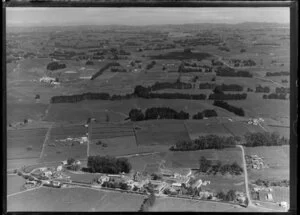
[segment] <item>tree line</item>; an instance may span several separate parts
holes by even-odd
[[[217,101],[214,101],[213,105],[216,106],[220,107],[234,113],[239,116],[245,116],[245,112],[244,112],[243,108],[239,108],[229,104],[227,102],[223,101],[215,100]]]
[[[188,83],[180,82],[180,80],[177,80],[177,81],[173,83],[165,82],[157,82],[153,85],[147,88],[151,91],[155,91],[165,89],[190,89],[192,88],[192,84]]]
[[[285,94],[290,93],[290,88],[286,87],[276,87],[275,92],[275,93],[280,94]]]
[[[62,69],[66,68],[66,64],[60,64],[57,62],[50,62],[47,66],[47,70],[51,70],[51,71],[55,70]]]
[[[286,98],[287,94],[285,93],[272,93],[270,94],[264,94],[262,98],[265,99],[275,99],[286,100]]]
[[[259,93],[269,93],[270,92],[270,88],[267,86],[263,87],[260,85],[256,87],[256,91],[254,92]]]
[[[234,147],[236,144],[237,139],[238,141],[238,137],[236,137],[228,136],[230,137],[213,135],[211,134],[212,135],[199,136],[197,139],[188,141],[178,141],[175,145],[170,147],[171,152],[172,151],[192,151],[196,150],[213,149],[223,149],[229,147]]]
[[[199,172],[207,174],[211,174],[215,175],[218,173],[222,173],[220,174],[224,175],[228,173],[232,175],[241,175],[243,171],[243,168],[240,166],[235,162],[234,162],[231,164],[226,164],[222,165],[222,162],[218,160],[215,164],[210,160],[206,159],[204,156],[200,156],[202,157],[199,160]]]
[[[141,109],[132,109],[129,113],[129,118],[133,121],[151,120],[154,119],[180,119],[184,120],[185,119],[189,119],[189,113],[187,113],[183,111],[178,112],[168,107],[155,107],[151,108],[147,108],[144,114]]]
[[[215,88],[215,84],[213,83],[200,83],[199,85],[199,89],[214,89]]]
[[[217,76],[230,77],[253,77],[253,75],[248,71],[241,70],[237,71],[236,71],[233,69],[229,67],[218,67],[216,70],[216,74]]]
[[[218,85],[215,87],[220,89],[220,91],[243,91],[243,86],[236,84],[227,84],[229,85],[225,84],[221,84],[223,85]]]
[[[282,71],[280,72],[268,72],[266,73],[266,77],[273,76],[287,76],[291,74],[287,71]]]
[[[268,187],[273,186],[288,187],[290,186],[290,181],[285,179],[284,180],[276,181],[272,181],[266,180],[258,179],[253,183],[259,186],[263,186]]]
[[[203,119],[205,117],[214,117],[218,116],[217,112],[213,109],[207,109],[205,110],[201,111],[203,112],[198,112],[197,114],[193,115],[193,119]]]
[[[213,93],[209,95],[208,99],[211,100],[245,100],[247,97],[247,93],[243,93],[239,94],[240,93],[233,94],[227,93],[229,94],[221,93]]]
[[[276,132],[257,132],[251,133],[249,132],[244,135],[245,142],[245,146],[248,147],[267,146],[278,146],[287,145],[291,142],[289,140],[282,136],[282,137]]]
[[[102,156],[96,155],[98,156],[89,156],[88,159],[87,166],[89,171],[93,173],[99,173],[118,174],[123,172],[125,173],[129,173],[132,167],[127,158],[117,158],[109,156]]]
[[[112,62],[108,63],[99,70],[99,71],[92,75],[91,79],[89,80],[93,80],[99,76],[107,69],[112,66],[119,66],[121,65],[117,62]]]

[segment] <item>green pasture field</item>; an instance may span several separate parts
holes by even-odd
[[[138,153],[139,151],[137,144],[136,146],[136,141],[134,136],[120,136],[122,137],[109,138],[105,139],[101,139],[99,140],[103,143],[107,144],[107,147],[103,147],[102,145],[97,145],[94,143],[100,139],[96,140],[94,138],[93,140],[94,144],[90,144],[89,149],[89,154],[92,155],[99,155],[103,156],[105,155],[116,156],[130,154]]]
[[[88,145],[84,144],[81,145],[77,143],[72,146],[70,145],[65,145],[62,143],[56,143],[56,146],[50,146],[48,141],[48,144],[45,146],[43,154],[41,160],[43,162],[60,161],[65,160],[72,157],[72,158],[77,159],[85,159],[87,156],[87,146]]]
[[[288,179],[289,181],[290,156],[290,152],[289,154],[290,147],[288,146],[270,146],[266,147],[246,147],[245,150],[246,155],[257,155],[264,158],[264,162],[270,167],[257,170],[252,169],[248,171],[248,175],[250,180],[254,181],[258,179],[279,180]]]
[[[11,104],[13,103],[7,103],[7,107],[6,105],[7,111],[7,123],[18,122],[24,121],[24,119],[40,120],[43,115],[44,115],[48,105],[44,104],[26,103],[27,104],[21,103],[17,103]]]
[[[7,210],[10,211],[70,211],[104,211],[138,211],[145,197],[141,195],[106,191],[102,191],[84,188],[70,188],[62,189],[44,188],[40,188],[35,190],[16,195],[8,198],[7,201]],[[81,201],[84,199],[86,201]]]
[[[6,192],[7,190],[7,195],[9,195],[15,193],[22,191],[21,190],[22,185],[25,184],[25,180],[22,176],[14,175],[7,175],[7,184],[6,188],[7,186]]]
[[[144,156],[132,157],[128,159],[132,165],[134,167],[132,168],[142,172],[147,164],[152,164],[164,162],[164,165],[168,168],[199,168],[199,159],[203,156],[211,160],[220,160],[224,164],[231,164],[235,161],[240,165],[242,165],[242,159],[241,150],[238,148],[228,148],[221,150],[215,150],[211,149],[207,150],[189,151],[166,151],[150,155]]]
[[[33,165],[37,163],[38,163],[38,158],[29,158],[27,159],[15,159],[7,160],[7,168],[8,170],[12,169],[11,170],[15,169],[28,165]]]
[[[188,133],[182,120],[146,120],[148,121],[144,121],[138,122],[135,124],[142,128],[141,130],[137,130],[136,132],[138,145],[173,145],[176,141],[181,140],[190,140]]]
[[[277,132],[282,136],[286,138],[290,139],[290,131],[291,133],[290,127],[286,127],[274,126],[269,126],[271,125],[268,126],[269,130],[271,130],[273,132]]]
[[[69,137],[79,137],[86,136],[87,130],[87,128],[82,125],[71,125],[73,124],[67,125],[59,124],[55,124],[51,129],[50,135],[50,139],[53,140],[57,139],[61,139]]]
[[[27,158],[39,157],[45,137],[46,134],[48,129],[44,128],[39,128],[41,129],[30,129],[8,130],[7,133],[7,157],[8,159]]]
[[[155,203],[151,208],[150,206],[149,211],[154,212],[162,211],[175,212],[222,212],[236,209],[232,206],[234,205],[226,204],[222,204],[217,202],[209,201],[202,201],[185,199],[181,199],[166,197],[160,197],[156,199]]]

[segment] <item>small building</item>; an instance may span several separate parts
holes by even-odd
[[[62,171],[63,168],[62,165],[58,165],[60,166],[57,166],[56,171]]]
[[[268,193],[266,196],[266,200],[271,201],[273,201],[273,197],[271,193]]]
[[[279,207],[287,208],[288,206],[287,202],[283,201],[282,202],[281,201],[279,205],[281,206]]]
[[[172,183],[172,187],[175,189],[180,189],[182,184],[180,183]]]
[[[110,179],[108,176],[104,175],[102,175],[102,177],[101,175],[99,179],[98,177],[98,183],[103,184],[104,182],[108,182]]]
[[[48,177],[52,176],[52,171],[48,170],[46,171],[44,171],[43,174],[44,176]]]
[[[52,181],[52,186],[55,187],[61,187],[61,183],[58,181]]]
[[[65,160],[60,163],[63,165],[67,165],[68,164],[67,160]]]

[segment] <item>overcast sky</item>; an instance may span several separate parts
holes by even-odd
[[[6,18],[7,26],[36,26],[59,25],[84,25],[88,24],[93,25],[105,25],[109,24],[126,25],[142,25],[165,24],[176,24],[199,23],[228,23],[232,24],[244,22],[266,22],[289,23],[289,8],[6,8]]]

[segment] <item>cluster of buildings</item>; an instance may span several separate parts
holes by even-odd
[[[65,139],[54,140],[56,141],[54,142],[61,142],[68,143],[79,142],[80,144],[84,144],[88,142],[88,137],[84,136],[83,137],[75,138],[69,137]]]
[[[248,167],[249,169],[249,167],[253,169],[261,169],[266,167],[265,163],[264,165],[263,157],[259,157],[258,155],[246,155],[246,163]]]
[[[251,117],[248,121],[248,124],[259,125],[259,123],[264,122],[264,119],[260,118],[256,119],[256,118],[251,119]]]
[[[45,76],[41,78],[38,80],[42,83],[46,83],[51,85],[52,86],[59,86],[60,84],[60,82],[56,81],[56,78],[48,77],[49,76]]]

